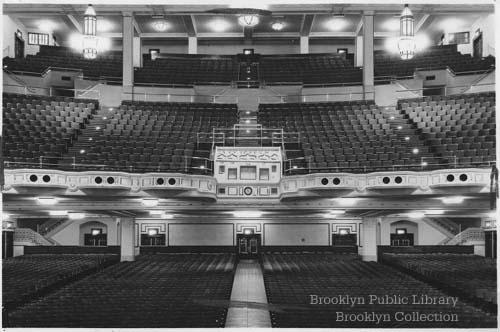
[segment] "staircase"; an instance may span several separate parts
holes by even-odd
[[[452,239],[440,244],[445,245],[464,245],[476,243],[484,243],[485,237],[484,230],[480,228],[475,228],[471,227],[466,229],[460,233],[456,234]]]
[[[29,245],[33,246],[37,245],[42,246],[49,246],[57,244],[49,240],[45,237],[33,230],[29,228],[16,228],[14,231],[14,243],[24,243],[25,245]]]
[[[456,236],[458,232],[458,227],[455,223],[450,220],[446,218],[425,218],[424,221],[431,226],[447,237],[441,244],[445,244],[443,242],[446,242],[450,240]]]
[[[74,141],[72,146],[68,150],[66,154],[62,157],[61,162],[61,166],[65,168],[71,168],[71,164],[76,163],[78,164],[78,156],[87,151],[89,147],[93,145],[93,137],[95,137],[99,131],[104,129],[109,122],[113,111],[110,110],[110,108],[100,108],[97,112],[78,136],[76,141]]]

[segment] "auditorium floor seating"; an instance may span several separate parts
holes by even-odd
[[[3,64],[5,68],[11,72],[23,72],[24,75],[40,75],[50,67],[56,67],[61,69],[80,70],[86,78],[95,79],[106,78],[121,81],[123,67],[121,52],[109,52],[98,56],[97,60],[85,59],[82,54],[77,52],[70,48],[65,47],[45,46],[40,46],[40,51],[34,55],[28,55],[24,58],[5,58]]]
[[[436,46],[432,47],[424,51],[417,53],[413,59],[407,60],[402,60],[399,54],[395,54],[384,51],[374,51],[375,76],[380,78],[385,77],[413,77],[414,73],[416,69],[429,70],[436,70],[450,68],[457,74],[483,71],[491,69],[495,64],[495,58],[490,56],[483,59],[475,58],[468,54],[462,54],[457,51],[457,45]]]
[[[465,295],[468,299],[484,301],[491,304],[497,304],[496,260],[475,255],[445,253],[421,254],[391,254],[387,253],[383,255],[383,261],[416,273],[439,285],[445,285],[456,292]]]
[[[120,256],[103,254],[77,255],[38,254],[36,255],[26,255],[13,258],[4,259],[2,262],[2,298],[4,309],[9,310],[14,307],[34,299],[42,293],[61,284],[72,280],[76,277],[90,273],[111,264],[118,262]]]
[[[231,128],[237,121],[237,106],[233,104],[173,103],[149,102],[136,102],[124,101],[120,107],[114,110],[100,110],[72,148],[66,155],[63,161],[66,165],[74,157],[79,170],[90,169],[98,169],[104,165],[106,169],[134,172],[181,172],[185,173],[202,172],[211,167],[205,158],[198,159],[200,155],[197,148],[197,141],[198,133],[211,133],[214,128]]]
[[[288,159],[296,159],[291,161],[292,166],[296,171],[305,170],[311,172],[362,172],[382,170],[405,169],[420,169],[423,158],[433,158],[433,155],[411,126],[409,120],[404,118],[395,110],[378,107],[371,101],[355,101],[351,102],[290,103],[280,104],[259,104],[258,122],[268,128],[283,128],[285,132],[296,132],[300,134],[300,145],[296,151],[286,151]]]
[[[21,307],[9,315],[9,323],[11,327],[69,327],[104,328],[108,327],[125,328],[140,328],[224,327],[228,307],[203,305],[203,301],[209,300],[220,301],[229,301],[235,268],[235,256],[231,254],[160,254],[138,256],[134,262],[121,262],[67,286],[44,298]]]
[[[5,161],[9,162],[5,167],[37,167],[41,164],[54,168],[62,156],[68,149],[81,131],[94,115],[98,107],[98,102],[94,100],[28,95],[13,94],[3,93],[3,126],[4,140],[3,153]]]
[[[466,94],[443,96],[435,96],[411,99],[406,99],[398,101],[398,107],[405,118],[409,119],[412,125],[438,158],[441,158],[443,163],[476,166],[488,165],[496,160],[495,92],[486,93]]]
[[[496,327],[496,320],[495,316],[463,303],[459,300],[456,305],[422,304],[369,304],[369,294],[381,297],[388,296],[410,297],[424,295],[432,297],[446,297],[447,295],[432,286],[406,275],[391,267],[378,263],[361,261],[357,255],[345,254],[305,254],[267,253],[263,258],[264,277],[269,304],[278,307],[271,314],[273,327],[292,328],[360,328],[376,327],[381,328],[437,328]],[[458,314],[458,322],[396,321],[396,312],[418,312],[422,314]],[[363,319],[356,321],[338,321],[338,311],[348,314],[357,313],[364,317],[364,312],[387,313],[393,318],[389,321],[382,321],[378,324],[373,321]],[[355,298],[360,297],[365,299],[363,304],[357,301],[352,306],[344,304],[312,304],[311,295],[330,298],[345,295]]]

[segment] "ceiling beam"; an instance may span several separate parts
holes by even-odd
[[[83,28],[76,18],[71,14],[67,14],[64,20],[67,25],[71,28],[72,27],[76,30],[81,34],[83,33]]]
[[[136,33],[140,36],[142,34],[142,30],[139,25],[136,19],[135,20],[135,16],[133,16],[132,19],[132,23],[135,29]]]
[[[363,16],[361,15],[355,31],[356,36],[360,36],[359,35],[363,26]]]
[[[142,38],[185,38],[189,37],[187,33],[143,33],[139,35]]]
[[[183,15],[182,18],[185,28],[189,37],[196,37],[197,35],[197,33],[194,20],[194,15]]]
[[[416,23],[415,28],[415,33],[419,31],[423,26],[429,18],[432,15],[428,14],[424,14],[420,20]]]
[[[301,23],[300,36],[309,36],[311,32],[312,27],[315,16],[316,15],[307,14],[305,15],[303,15]]]

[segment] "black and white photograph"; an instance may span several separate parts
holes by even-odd
[[[2,92],[0,176],[2,220],[1,331],[72,331],[148,331],[226,329],[238,331],[269,330],[273,328],[339,330],[476,329],[498,331],[497,252],[497,209],[499,172],[496,163],[496,45],[499,38],[497,2],[493,1],[343,0],[143,0],[1,0]]]

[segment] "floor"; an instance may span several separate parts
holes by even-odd
[[[268,308],[263,276],[260,265],[257,260],[240,260],[236,270],[231,297],[231,304],[229,308],[225,327],[231,327],[235,328],[242,327],[263,327],[261,328],[272,327]]]

